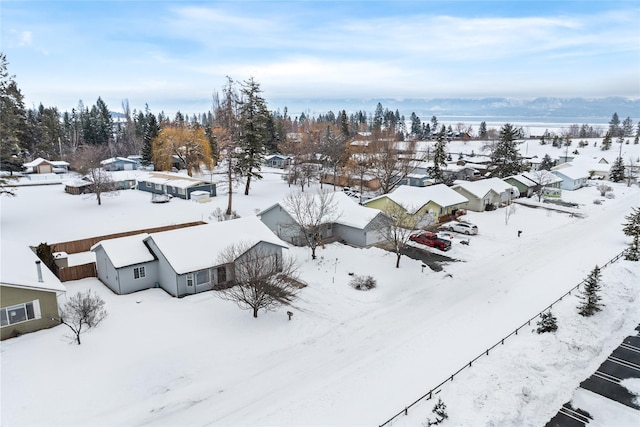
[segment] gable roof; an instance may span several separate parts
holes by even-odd
[[[113,158],[106,159],[99,162],[103,165],[112,164],[112,163],[121,162],[134,164],[137,163],[136,161],[128,158],[120,157],[111,157]]]
[[[538,184],[536,182],[528,178],[522,174],[517,174],[519,175],[513,175],[506,178],[505,177],[505,181],[508,179],[512,179],[526,186],[527,187],[534,187]]]
[[[151,261],[153,261],[155,258],[143,241],[150,236],[147,232],[135,235],[105,240],[99,242],[91,247],[91,251],[95,251],[98,247],[102,247],[115,268],[119,268]]]
[[[256,216],[252,216],[233,220],[219,222],[150,234],[145,241],[152,240],[178,275],[213,267],[220,264],[218,257],[230,244],[243,242],[253,246],[260,242],[267,242],[284,248],[288,248],[287,244],[281,240]]]
[[[572,166],[570,167],[566,167],[559,170],[552,169],[552,173],[553,173],[559,176],[562,175],[572,180],[584,179],[589,177],[590,173],[587,168],[576,166]]]
[[[412,214],[417,212],[425,205],[432,202],[442,207],[448,207],[463,204],[468,202],[467,198],[444,184],[437,184],[424,187],[419,187],[404,185],[398,186],[394,191],[370,200],[375,200],[384,197],[386,197],[406,209],[408,213]]]
[[[497,194],[501,194],[512,189],[512,185],[503,181],[502,179],[493,177],[495,178],[482,179],[477,181],[458,181],[454,187],[462,188],[471,194],[481,199],[492,190]]]
[[[54,165],[49,161],[40,157],[28,163],[24,163],[23,166],[28,168],[31,167],[35,167],[41,164],[45,164]]]
[[[553,173],[544,169],[540,169],[532,172],[523,172],[521,175],[537,184],[544,183],[544,185],[549,185],[557,183],[562,181],[562,179]]]
[[[331,194],[336,205],[336,212],[339,216],[331,223],[339,224],[356,228],[363,229],[369,225],[377,216],[384,213],[378,209],[366,207],[358,204],[347,195],[341,192],[335,192]],[[278,202],[259,212],[257,215],[259,217],[274,208],[280,206],[295,222],[295,215],[283,202]],[[318,198],[317,194],[314,198]]]
[[[138,181],[154,183],[164,185],[169,185],[178,188],[188,188],[200,185],[207,185],[211,184],[203,180],[191,177],[185,174],[166,172],[151,172],[139,178]]]
[[[41,262],[42,282],[38,281],[38,276],[36,263],[39,259],[31,248],[23,244],[2,240],[0,248],[0,283],[9,286],[59,292],[65,292],[66,288],[54,274]]]

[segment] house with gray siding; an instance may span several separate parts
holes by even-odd
[[[105,159],[100,162],[102,168],[106,171],[115,171],[134,170],[138,168],[138,163],[134,160],[128,158],[120,157],[112,157],[114,158]]]
[[[378,230],[381,223],[385,218],[385,214],[378,209],[361,206],[344,193],[336,192],[331,194],[336,209],[336,217],[320,227],[319,237],[321,241],[341,240],[349,244],[360,247],[370,246],[383,240],[382,236]],[[306,240],[299,225],[295,219],[295,216],[284,203],[279,202],[256,214],[261,221],[281,239],[295,245],[300,246],[305,244]]]
[[[187,200],[189,200],[192,192],[197,191],[203,191],[208,192],[211,197],[216,196],[216,184],[214,183],[191,177],[185,174],[168,172],[149,172],[146,176],[138,178],[138,189],[144,191],[155,194],[166,194]]]
[[[181,297],[230,285],[235,277],[235,263],[239,261],[251,251],[258,251],[262,254],[272,255],[282,261],[282,249],[287,248],[287,244],[274,235],[256,216],[155,233],[145,234],[101,241],[90,249],[96,254],[96,261],[98,278],[116,293],[123,294],[156,287],[162,288],[172,296]],[[241,244],[249,249],[231,262],[224,256],[232,244]]]

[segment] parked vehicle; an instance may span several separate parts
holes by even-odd
[[[442,228],[447,230],[465,234],[468,235],[478,235],[478,227],[474,224],[463,222],[457,222],[453,221],[455,222],[450,222],[444,225]]]
[[[449,240],[440,238],[434,233],[426,231],[411,234],[409,238],[412,241],[425,245],[429,247],[433,247],[443,251],[448,251],[451,247],[451,241]]]

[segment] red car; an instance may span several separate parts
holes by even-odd
[[[434,233],[426,231],[411,234],[409,238],[410,240],[427,246],[436,248],[443,251],[448,251],[451,247],[451,241],[449,240],[440,238]]]

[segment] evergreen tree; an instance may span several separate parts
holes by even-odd
[[[578,307],[580,315],[588,317],[602,310],[603,305],[601,302],[601,297],[599,293],[601,289],[601,275],[599,267],[596,265],[584,282],[584,287],[580,296],[581,303]]]
[[[488,139],[487,138],[487,126],[485,121],[481,121],[478,133],[478,138],[482,140]]]
[[[252,77],[249,80],[244,82],[241,89],[242,98],[239,109],[240,117],[240,126],[241,132],[239,146],[242,152],[238,162],[238,167],[242,176],[246,178],[245,195],[249,194],[251,179],[263,179],[260,173],[265,154],[266,130],[266,126],[268,118],[268,113],[265,101],[260,95],[261,91],[260,86]]]
[[[420,119],[416,114],[415,112],[412,112],[411,117],[411,134],[416,137],[420,139],[422,138],[422,124]]]
[[[343,111],[340,114],[340,131],[344,138],[348,138],[350,134],[349,129],[349,120],[348,118],[345,110],[341,110]]]
[[[435,420],[433,421],[429,418],[427,418],[426,426],[428,427],[441,424],[444,420],[448,418],[448,414],[447,413],[445,404],[439,396],[437,403],[434,406],[432,410],[435,416]]]
[[[555,317],[550,310],[548,312],[541,314],[541,319],[537,322],[537,326],[536,332],[539,334],[549,332],[554,332],[558,329],[556,316]]]
[[[7,195],[15,195],[14,191],[8,186],[8,181],[13,179],[13,172],[21,172],[23,163],[21,141],[23,140],[26,127],[26,112],[24,107],[23,96],[14,79],[14,76],[9,74],[8,69],[8,63],[5,55],[0,52],[0,170],[10,173],[10,176],[0,176],[0,194]]]
[[[384,118],[384,113],[383,108],[381,103],[378,103],[374,114],[372,126],[372,130],[376,131],[380,131],[382,127]]]
[[[618,115],[617,112],[612,115],[612,118],[609,123],[609,133],[610,133],[612,137],[616,137],[620,135],[621,133],[620,124],[620,120]]]
[[[617,183],[623,181],[625,177],[625,169],[622,157],[618,157],[615,161],[611,167],[610,172],[610,180]]]
[[[512,124],[506,124],[500,129],[499,139],[493,149],[491,156],[491,164],[493,167],[492,175],[502,178],[520,173],[524,168],[519,153],[516,140],[520,133]]]
[[[633,122],[631,118],[627,117],[622,123],[622,127],[621,132],[623,137],[629,137],[633,136]]]
[[[436,146],[434,151],[433,158],[433,166],[428,169],[431,178],[437,183],[442,183],[445,181],[444,170],[447,165],[446,161],[447,157],[446,150],[446,141],[444,133],[444,125],[442,129],[438,134]]]
[[[610,131],[608,131],[603,139],[601,149],[604,151],[609,150],[611,146],[612,142],[612,132]]]
[[[633,240],[626,252],[625,257],[626,260],[636,261],[640,261],[640,208],[632,208],[632,213],[625,217],[628,222],[624,224],[623,230],[624,234],[633,238]]]
[[[145,125],[143,139],[142,157],[141,161],[142,165],[146,166],[152,163],[153,159],[153,141],[158,135],[160,131],[160,128],[156,119],[154,115],[147,111],[145,119]]]
[[[538,169],[541,170],[545,170],[550,171],[553,166],[553,161],[549,155],[545,154],[542,159],[540,165]]]
[[[431,119],[431,129],[432,135],[438,131],[438,121],[436,116],[434,114]]]

